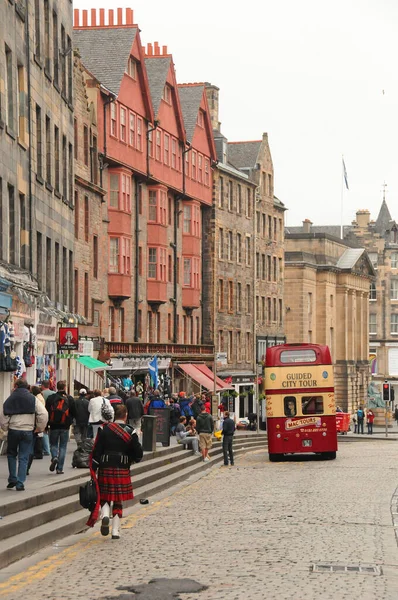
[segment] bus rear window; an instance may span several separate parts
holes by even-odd
[[[324,410],[323,396],[309,396],[307,397],[302,397],[302,414],[304,415],[323,414]]]
[[[316,352],[312,349],[289,349],[281,352],[280,357],[280,362],[285,364],[290,363],[312,363],[316,362]]]

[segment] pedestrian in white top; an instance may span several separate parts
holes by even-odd
[[[108,398],[103,397],[100,389],[96,389],[92,392],[94,393],[94,397],[90,400],[88,409],[89,411],[89,422],[92,426],[93,430],[93,437],[95,440],[98,430],[102,424],[113,420],[114,416],[114,410]],[[106,411],[106,419],[104,414]]]

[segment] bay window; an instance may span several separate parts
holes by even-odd
[[[177,140],[174,138],[172,138],[172,147],[171,164],[172,168],[176,169],[177,165]]]
[[[167,252],[165,248],[157,247],[148,247],[148,279],[151,279],[163,282],[167,282],[167,269],[166,265],[167,257]]]
[[[148,248],[148,279],[156,279],[157,277],[157,248]]]
[[[153,131],[149,131],[148,134],[148,153],[150,157],[153,157]]]
[[[126,109],[122,107],[120,107],[120,140],[124,142],[126,142]]]
[[[110,176],[110,198],[109,203],[110,207],[114,208],[118,208],[119,206],[119,174],[115,174],[111,173]]]
[[[122,202],[121,209],[127,212],[131,212],[131,180],[130,175],[122,174]]]
[[[192,213],[192,209],[191,205],[189,205],[185,204],[183,208],[183,233],[188,234],[192,233],[191,232]]]
[[[149,189],[149,208],[148,221],[150,221],[162,225],[167,225],[167,205],[166,207],[167,197],[165,190],[153,189]]]
[[[158,128],[156,131],[156,160],[161,161],[161,156],[162,156],[161,152],[162,148],[161,141],[161,132]]]
[[[119,273],[119,238],[111,237],[110,239],[110,243],[109,266],[109,273]]]
[[[200,259],[197,257],[184,257],[183,268],[183,286],[195,289],[200,289]]]
[[[149,190],[149,211],[148,220],[153,222],[157,222],[157,192],[153,190]]]
[[[201,184],[203,181],[203,157],[200,153],[198,156],[198,180]]]
[[[170,137],[168,134],[164,134],[164,163],[165,165],[169,165],[170,163]]]
[[[134,113],[130,112],[129,115],[129,143],[132,147],[136,147],[136,141],[135,137],[136,133],[136,127],[135,125],[136,121],[136,117]]]
[[[194,206],[193,209],[193,227],[192,234],[197,237],[200,237],[200,207],[198,206]]]
[[[191,287],[192,266],[192,259],[190,258],[184,258],[184,266],[183,285],[186,287]]]
[[[192,151],[192,168],[191,173],[193,181],[194,180],[196,180],[197,176],[197,171],[196,167],[197,159],[197,153],[194,151]]]
[[[137,150],[142,152],[143,148],[142,141],[142,132],[143,122],[141,117],[137,117]]]

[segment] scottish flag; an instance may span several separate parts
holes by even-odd
[[[151,384],[154,389],[157,389],[159,384],[158,366],[158,362],[156,354],[148,364],[149,372],[150,374]]]
[[[349,190],[348,180],[346,167],[345,165],[344,158],[342,159],[343,167],[343,175],[345,183],[347,190]]]

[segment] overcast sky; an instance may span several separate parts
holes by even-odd
[[[203,0],[199,3],[183,0],[116,0],[74,0],[74,8],[105,8],[128,7],[134,9],[134,21],[139,24],[143,43],[156,41],[168,47],[173,56],[179,82],[209,81],[220,88],[220,118],[224,135],[231,141],[260,139],[263,131],[268,132],[275,172],[275,193],[287,206],[287,225],[298,225],[307,217],[317,224],[339,224],[341,220],[341,158],[344,153],[350,191],[344,191],[344,223],[351,223],[358,208],[368,208],[376,219],[381,204],[383,181],[387,183],[387,199],[393,218],[398,219],[398,73],[398,0],[305,0],[246,0],[242,3],[231,0]]]

